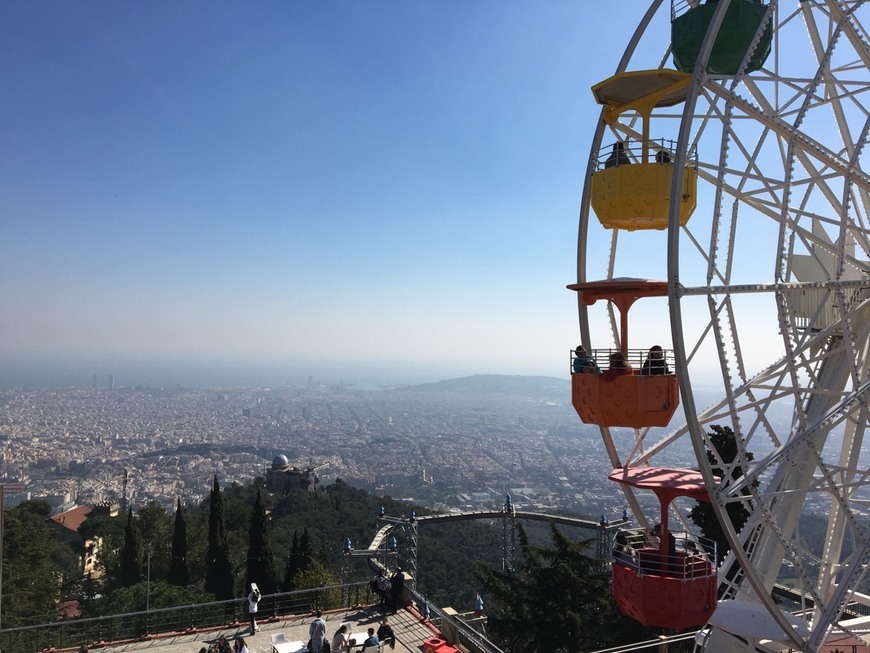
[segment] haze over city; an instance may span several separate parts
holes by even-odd
[[[486,1],[473,3],[133,3],[5,3],[0,10],[0,80],[6,95],[0,109],[0,211],[4,233],[0,243],[0,384],[88,385],[93,374],[114,374],[120,384],[260,384],[298,382],[313,374],[328,382],[417,382],[477,373],[564,375],[576,334],[576,297],[564,287],[576,279],[576,223],[583,176],[598,109],[588,87],[612,73],[617,56],[598,56],[612,47],[612,32],[592,26],[637,23],[646,5],[635,1],[590,7],[568,1],[534,5]]]

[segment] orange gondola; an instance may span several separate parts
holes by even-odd
[[[668,352],[662,351],[661,367],[655,370],[645,370],[642,360],[647,350],[628,350],[628,312],[633,302],[642,297],[658,297],[667,295],[667,282],[627,278],[568,285],[569,289],[578,291],[583,304],[591,305],[599,299],[605,299],[614,303],[621,313],[621,346],[619,350],[592,350],[589,354],[595,363],[572,374],[572,404],[583,422],[606,427],[619,426],[637,428],[668,425],[679,404],[679,397],[677,377],[667,363]],[[615,370],[601,371],[605,361],[617,353],[621,353],[623,361],[636,362],[635,368],[621,372]]]

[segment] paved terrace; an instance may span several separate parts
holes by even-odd
[[[154,653],[198,653],[202,647],[207,647],[223,635],[232,643],[236,637],[244,637],[249,650],[253,653],[269,653],[271,649],[271,635],[283,632],[287,640],[307,643],[309,639],[308,626],[315,618],[313,614],[302,616],[279,617],[258,621],[258,632],[250,637],[247,622],[227,627],[157,636],[151,639],[92,646],[89,650],[95,653],[115,653],[139,651],[148,651]],[[438,629],[428,621],[424,621],[417,611],[411,607],[386,616],[396,635],[395,653],[420,653],[425,640],[438,634]],[[384,615],[378,607],[374,606],[324,612],[322,618],[327,622],[327,637],[329,641],[343,622],[350,622],[352,633],[363,632],[370,627],[376,628]],[[388,646],[385,653],[392,653]]]

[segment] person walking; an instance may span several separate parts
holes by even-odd
[[[256,618],[258,608],[258,604],[261,598],[261,594],[256,583],[251,583],[251,590],[248,596],[248,611],[250,623],[250,634],[252,635],[257,631]]]

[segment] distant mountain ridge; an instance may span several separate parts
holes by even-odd
[[[512,375],[479,374],[470,376],[411,386],[406,386],[399,389],[403,391],[448,392],[471,392],[485,394],[514,394],[528,396],[549,396],[556,395],[564,397],[566,393],[570,393],[570,380],[553,377]]]

